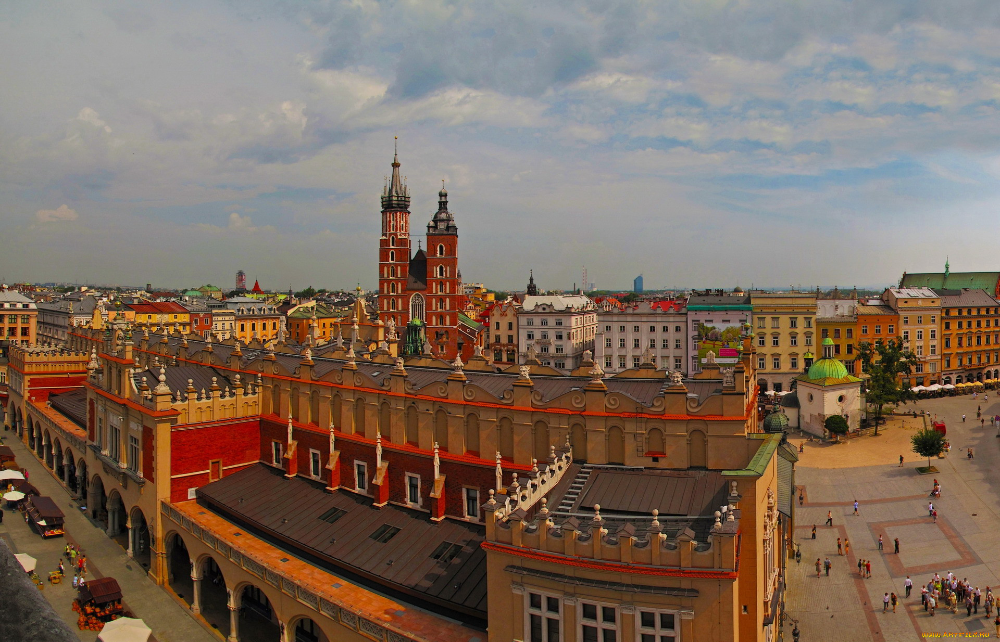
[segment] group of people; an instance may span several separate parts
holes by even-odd
[[[992,617],[996,608],[996,616],[994,624],[997,628],[997,634],[1000,635],[1000,596],[995,597],[989,585],[983,591],[978,587],[974,587],[966,578],[960,580],[950,571],[943,577],[936,573],[921,589],[921,602],[924,610],[933,616],[937,608],[946,608],[955,614],[963,605],[967,612],[967,617],[978,614],[981,604],[984,610],[985,618]]]
[[[67,560],[71,569],[73,569],[73,587],[77,588],[84,585],[84,580],[87,570],[87,559],[86,555],[82,554],[76,545],[67,543],[64,549],[64,556]],[[61,558],[59,565],[59,572],[65,575],[64,565]]]

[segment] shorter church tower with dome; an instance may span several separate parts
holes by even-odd
[[[824,425],[827,418],[833,415],[842,415],[847,421],[850,431],[855,431],[860,427],[862,398],[861,391],[861,379],[849,374],[843,363],[833,356],[834,342],[829,337],[822,341],[823,356],[812,364],[805,374],[796,377],[796,395],[799,406],[798,426],[800,430],[820,437],[824,436],[825,430]]]

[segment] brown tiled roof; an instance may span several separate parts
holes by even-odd
[[[718,471],[676,471],[645,469],[640,470],[612,469],[594,469],[580,497],[578,508],[592,509],[595,504],[600,504],[602,513],[647,516],[656,508],[662,516],[680,516],[699,517],[710,516],[724,503],[725,481]]]
[[[198,489],[198,502],[277,546],[318,563],[320,567],[383,591],[403,595],[407,601],[467,622],[483,625],[486,619],[486,556],[480,545],[485,538],[482,525],[446,520],[437,524],[430,522],[426,513],[390,505],[380,510],[372,508],[372,499],[344,491],[331,494],[303,478],[286,479],[281,472],[259,463]],[[446,541],[461,547],[452,559],[445,564],[431,555]],[[376,542],[372,537],[384,524],[400,530],[385,543]],[[320,518],[334,508],[344,511],[333,524]]]
[[[123,599],[121,589],[116,579],[111,577],[90,580],[86,582],[84,588],[80,590],[80,598],[82,602],[87,602],[93,599],[95,603],[100,604]]]
[[[86,428],[87,415],[86,404],[87,395],[85,389],[81,389],[59,394],[49,396],[49,401],[52,407],[81,427]]]

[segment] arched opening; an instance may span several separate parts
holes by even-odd
[[[289,404],[290,408],[290,414],[293,420],[297,422],[300,421],[299,400],[300,402],[300,389],[296,386],[292,386],[290,390]]]
[[[440,256],[445,256],[445,248],[444,244],[439,244],[437,250],[437,255]]]
[[[202,615],[212,628],[216,629],[222,633],[224,637],[230,633],[230,615],[228,605],[228,597],[226,581],[218,565],[211,556],[207,556],[199,562],[200,566],[198,577],[200,577],[200,610]]]
[[[663,432],[658,428],[651,428],[648,433],[647,438],[647,452],[656,455],[660,455],[665,453],[665,445]]]
[[[117,489],[113,489],[108,496],[106,509],[107,511],[107,524],[106,533],[124,549],[128,549],[129,543],[127,523],[127,513],[121,496]]]
[[[76,464],[77,493],[79,497],[89,502],[87,463],[82,457]]]
[[[60,440],[56,439],[51,447],[53,469],[60,481],[66,482],[66,471],[64,465],[63,451]]]
[[[338,428],[342,429],[342,398],[340,394],[336,392],[331,399],[331,420]]]
[[[413,445],[417,445],[419,441],[418,414],[416,406],[412,404],[406,409],[406,417],[405,438],[407,443]]]
[[[467,454],[472,454],[478,456],[480,453],[480,447],[479,420],[477,415],[473,414],[468,414],[465,420],[465,449]]]
[[[549,442],[548,427],[546,423],[542,421],[538,421],[534,424],[533,431],[533,446],[534,458],[541,462],[547,460],[549,453]]]
[[[395,278],[396,276],[396,271],[395,266],[390,266],[389,270],[389,274],[391,278]]]
[[[358,397],[354,403],[354,429],[356,434],[362,435],[366,435],[365,399]]]
[[[616,464],[620,465],[624,464],[624,434],[622,428],[614,426],[608,430],[607,437],[607,460],[609,464]]]
[[[587,462],[587,449],[586,432],[584,426],[578,422],[572,425],[570,432],[570,441],[572,449],[572,454],[574,461]]]
[[[99,475],[95,475],[91,481],[89,488],[88,504],[90,508],[91,517],[102,524],[106,531],[108,526],[107,497],[103,482]]]
[[[767,392],[768,388],[768,384],[767,380],[763,379],[758,379],[758,385],[759,395],[763,395]]]
[[[131,555],[134,560],[145,569],[148,570],[150,566],[150,533],[147,521],[141,509],[135,506],[131,512],[129,533],[128,533]]]
[[[302,617],[296,620],[292,623],[294,633],[293,642],[329,642],[329,639],[316,622],[309,618]]]
[[[246,584],[239,592],[239,599],[238,603],[240,616],[239,627],[239,636],[240,640],[269,641],[279,642],[282,638],[278,617],[272,605],[263,590],[252,584]]]
[[[79,491],[79,483],[77,467],[74,462],[74,457],[72,451],[68,448],[66,448],[63,453],[63,459],[64,465],[69,464],[65,468],[65,481],[69,489],[75,496]]]
[[[17,433],[19,438],[23,438],[24,434],[24,425],[23,416],[20,408],[17,408],[16,411]]]
[[[311,391],[309,398],[309,423],[316,425],[319,425],[319,412],[320,402],[319,391],[315,389]]]
[[[416,293],[411,296],[410,303],[410,320],[417,319],[424,323],[425,319],[425,301],[423,295]]]
[[[35,442],[34,425],[30,415],[27,422],[27,440],[28,448],[33,451],[35,450]]]
[[[168,574],[167,581],[169,588],[190,607],[193,599],[193,583],[191,578],[192,566],[188,550],[183,540],[177,532],[170,532],[165,539],[165,549],[167,556],[167,570]]]
[[[42,454],[45,465],[50,469],[54,469],[54,456],[52,438],[48,430],[45,430],[43,434],[43,438],[42,442],[43,446]]]
[[[448,423],[446,411],[438,409],[435,416],[434,438],[440,449],[444,451],[448,451]]]
[[[499,436],[498,441],[498,448],[502,458],[509,460],[514,460],[514,444],[513,427],[511,419],[504,417],[500,419],[498,427]]]
[[[392,294],[396,294],[396,285],[394,282],[389,284],[389,293]]]
[[[705,434],[699,430],[695,430],[690,433],[689,438],[689,468],[707,468],[707,442]]]
[[[389,260],[393,262],[395,261],[395,252],[391,250],[389,253]]]

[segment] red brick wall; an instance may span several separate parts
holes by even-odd
[[[210,460],[221,460],[225,476],[239,469],[225,470],[230,466],[252,464],[259,461],[261,449],[261,430],[259,420],[235,420],[204,425],[174,428],[171,433],[171,501],[183,501],[187,499],[188,488],[203,486],[209,482],[208,470]],[[199,473],[177,478],[172,477],[187,473]]]

